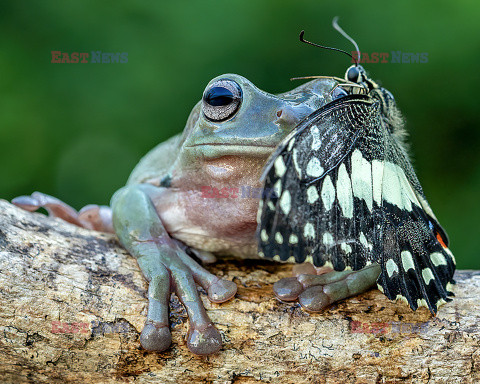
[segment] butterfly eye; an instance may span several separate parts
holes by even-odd
[[[359,81],[360,75],[360,71],[357,66],[352,66],[348,68],[346,72],[346,79],[354,83],[358,83]]]
[[[348,94],[344,89],[340,87],[336,87],[332,93],[332,99],[335,100],[339,98],[347,96]]]
[[[203,98],[203,112],[207,119],[216,122],[224,121],[234,116],[240,106],[242,98],[242,92],[240,86],[235,81],[227,79],[220,79],[212,84],[204,91]]]

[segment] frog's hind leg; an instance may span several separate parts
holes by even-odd
[[[277,298],[283,301],[298,301],[303,308],[308,311],[315,312],[321,311],[327,306],[342,299],[359,294],[367,290],[375,284],[381,270],[379,264],[373,264],[365,268],[357,271],[333,271],[321,275],[301,274],[295,277],[287,278],[282,279],[275,283],[273,289]]]
[[[60,218],[78,226],[99,231],[108,232],[113,232],[112,217],[111,209],[107,206],[87,205],[78,212],[72,207],[60,200],[52,196],[39,192],[35,192],[28,196],[20,196],[13,199],[11,203],[25,210],[32,212],[37,210],[43,207],[48,212],[49,216]]]

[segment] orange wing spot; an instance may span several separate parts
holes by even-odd
[[[447,246],[441,236],[440,233],[437,232],[436,237],[440,244],[445,248],[447,248]]]

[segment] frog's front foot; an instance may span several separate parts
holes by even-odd
[[[13,199],[11,203],[23,209],[32,212],[41,208],[45,209],[51,217],[57,217],[75,225],[89,229],[105,232],[113,232],[111,209],[107,206],[89,205],[85,206],[78,212],[72,207],[60,200],[52,196],[39,192],[34,192],[30,195],[20,196]]]
[[[273,289],[277,298],[282,301],[298,301],[305,310],[312,312],[318,312],[323,310],[327,306],[342,299],[359,294],[367,290],[375,284],[381,270],[379,264],[373,264],[365,268],[357,271],[350,270],[339,272],[333,271],[318,275],[314,274],[315,270],[312,266],[310,271],[305,271],[305,273],[297,273],[297,277],[283,278],[275,283]]]
[[[222,342],[221,335],[208,316],[198,293],[196,283],[204,288],[210,301],[220,303],[228,300],[235,295],[237,288],[235,283],[221,279],[208,272],[186,254],[176,241],[171,238],[165,229],[156,211],[151,199],[158,196],[160,189],[145,185],[136,185],[122,188],[112,197],[113,219],[115,230],[121,242],[137,260],[144,275],[149,282],[147,319],[140,337],[141,345],[147,350],[162,351],[169,347],[171,340],[171,334],[169,328],[169,301],[171,292],[174,291],[186,309],[189,320],[189,329],[187,337],[187,346],[194,354],[203,355],[215,353],[221,348]]]
[[[205,311],[197,290],[196,283],[204,288],[210,301],[217,303],[225,302],[233,297],[237,290],[236,283],[219,278],[205,270],[180,249],[175,249],[174,244],[171,251],[164,250],[160,258],[153,258],[149,260],[139,259],[139,264],[143,271],[151,271],[148,294],[149,303],[146,323],[140,337],[141,344],[145,349],[155,351],[162,351],[168,348],[171,342],[171,336],[168,320],[169,299],[171,291],[175,292],[186,309],[189,319],[190,326],[187,337],[187,346],[194,354],[203,355],[215,353],[221,348],[222,342],[221,335],[209,318]]]

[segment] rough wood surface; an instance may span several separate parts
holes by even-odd
[[[402,303],[390,302],[377,290],[340,302],[320,314],[307,314],[294,304],[280,303],[272,297],[272,283],[289,274],[290,266],[266,262],[226,260],[209,267],[211,271],[234,280],[239,286],[238,294],[232,301],[219,305],[212,304],[202,295],[209,314],[222,333],[225,345],[217,355],[206,357],[193,356],[186,348],[184,339],[187,329],[186,315],[176,298],[172,298],[173,345],[164,353],[147,352],[140,348],[138,339],[146,314],[146,283],[134,259],[121,248],[114,236],[81,229],[59,220],[22,211],[0,200],[0,381],[7,383],[74,383],[111,383],[115,382],[162,383],[474,383],[480,382],[480,272],[464,271],[457,273],[456,297],[453,302],[441,307],[435,319],[424,308],[414,313]]]

